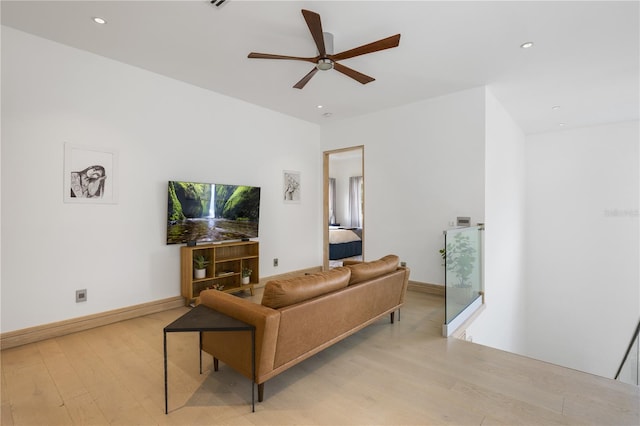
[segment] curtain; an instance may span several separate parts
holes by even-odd
[[[330,224],[336,223],[335,209],[336,203],[336,178],[329,178],[328,198],[329,225]]]
[[[349,210],[351,223],[350,227],[362,227],[362,183],[363,179],[362,176],[357,176],[349,178]]]

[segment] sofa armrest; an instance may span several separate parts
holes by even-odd
[[[403,270],[405,271],[405,275],[401,295],[400,303],[401,305],[404,303],[405,297],[408,287],[409,280],[410,274],[410,268],[406,266],[400,266],[399,265],[398,270]]]
[[[273,370],[278,331],[281,312],[229,294],[214,290],[205,290],[200,293],[200,299],[201,303],[215,310],[242,321],[255,326],[256,383],[260,383],[260,377]],[[232,367],[242,374],[251,379],[251,345],[250,334],[246,332],[205,332],[203,336],[203,349],[217,359]]]

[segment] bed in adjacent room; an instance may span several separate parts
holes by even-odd
[[[329,260],[336,260],[362,255],[362,248],[361,229],[359,228],[348,229],[342,228],[335,229],[330,226],[329,233]]]

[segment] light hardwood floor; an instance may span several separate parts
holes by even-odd
[[[400,321],[392,324],[385,318],[267,382],[265,388],[265,402],[257,403],[255,414],[250,409],[251,386],[247,380],[222,364],[219,372],[213,374],[211,357],[204,355],[204,375],[198,372],[198,340],[196,332],[168,334],[169,358],[169,415],[164,415],[164,394],[162,328],[188,309],[181,308],[2,351],[2,425],[175,425],[240,424],[257,425],[320,424],[327,425],[358,424],[549,425],[554,424],[639,425],[640,388],[466,342],[439,337],[444,314],[443,297],[409,291]],[[262,292],[259,288],[254,298],[259,300]]]

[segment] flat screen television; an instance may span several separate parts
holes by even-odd
[[[175,244],[195,242],[217,242],[231,240],[244,240],[258,237],[260,200],[260,187],[178,181],[168,181],[167,244]]]

